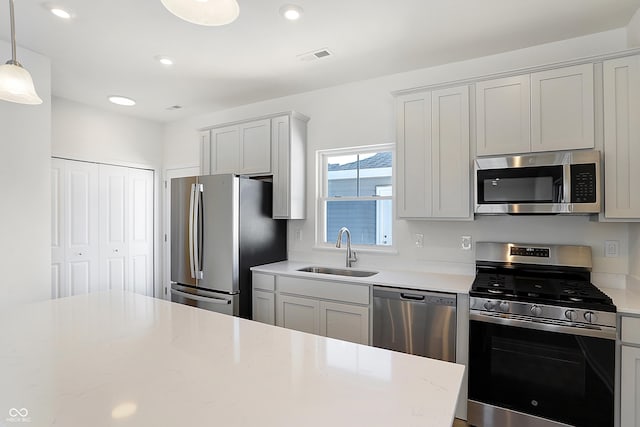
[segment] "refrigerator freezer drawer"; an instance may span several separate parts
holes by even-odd
[[[239,294],[227,294],[212,292],[184,286],[177,284],[171,284],[171,301],[224,314],[237,316],[239,309]]]

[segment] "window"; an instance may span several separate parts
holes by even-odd
[[[391,246],[393,242],[392,235],[392,185],[393,145],[384,145],[319,152],[321,190],[319,200],[318,228],[320,235],[318,240],[326,244],[334,244],[340,227],[346,227],[350,230],[352,245]]]

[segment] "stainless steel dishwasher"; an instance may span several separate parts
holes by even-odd
[[[455,361],[456,321],[456,294],[373,286],[373,346],[453,362]]]

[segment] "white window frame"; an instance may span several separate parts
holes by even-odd
[[[379,202],[385,200],[390,200],[392,208],[392,219],[391,223],[392,235],[395,228],[395,203],[394,203],[396,187],[395,171],[396,169],[396,155],[394,142],[376,145],[360,146],[336,149],[320,150],[316,152],[317,162],[317,192],[316,203],[317,207],[316,212],[316,248],[321,249],[335,249],[334,237],[326,235],[326,225],[327,221],[326,202],[334,200],[347,201],[351,200],[360,201],[364,201],[369,200]],[[391,151],[392,155],[391,178],[392,195],[388,196],[332,197],[327,196],[328,192],[327,159],[330,157],[372,153],[380,152]],[[380,245],[376,244],[368,245],[352,245],[353,248],[357,248],[361,252],[396,252],[396,240],[394,237],[391,245]]]

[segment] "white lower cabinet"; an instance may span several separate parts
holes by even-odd
[[[628,427],[640,427],[640,348],[622,345],[621,378],[621,426]]]
[[[279,294],[276,298],[276,313],[277,325],[286,328],[314,334],[320,335],[319,318],[319,301],[315,299]]]
[[[367,345],[369,341],[370,286],[366,284],[361,285],[343,282],[325,281],[286,276],[272,275],[253,271],[252,278],[252,286],[253,320],[286,328],[342,340]]]
[[[271,292],[253,289],[252,298],[253,320],[272,325],[275,325],[275,294]]]
[[[319,305],[320,325],[320,335],[332,338],[368,345],[369,343],[369,306],[355,306],[351,304],[347,304],[324,301],[320,301]]]
[[[640,427],[640,317],[636,317],[622,316],[621,323],[621,338],[622,342],[621,351],[621,366],[620,373],[621,377],[620,422],[620,427]]]

